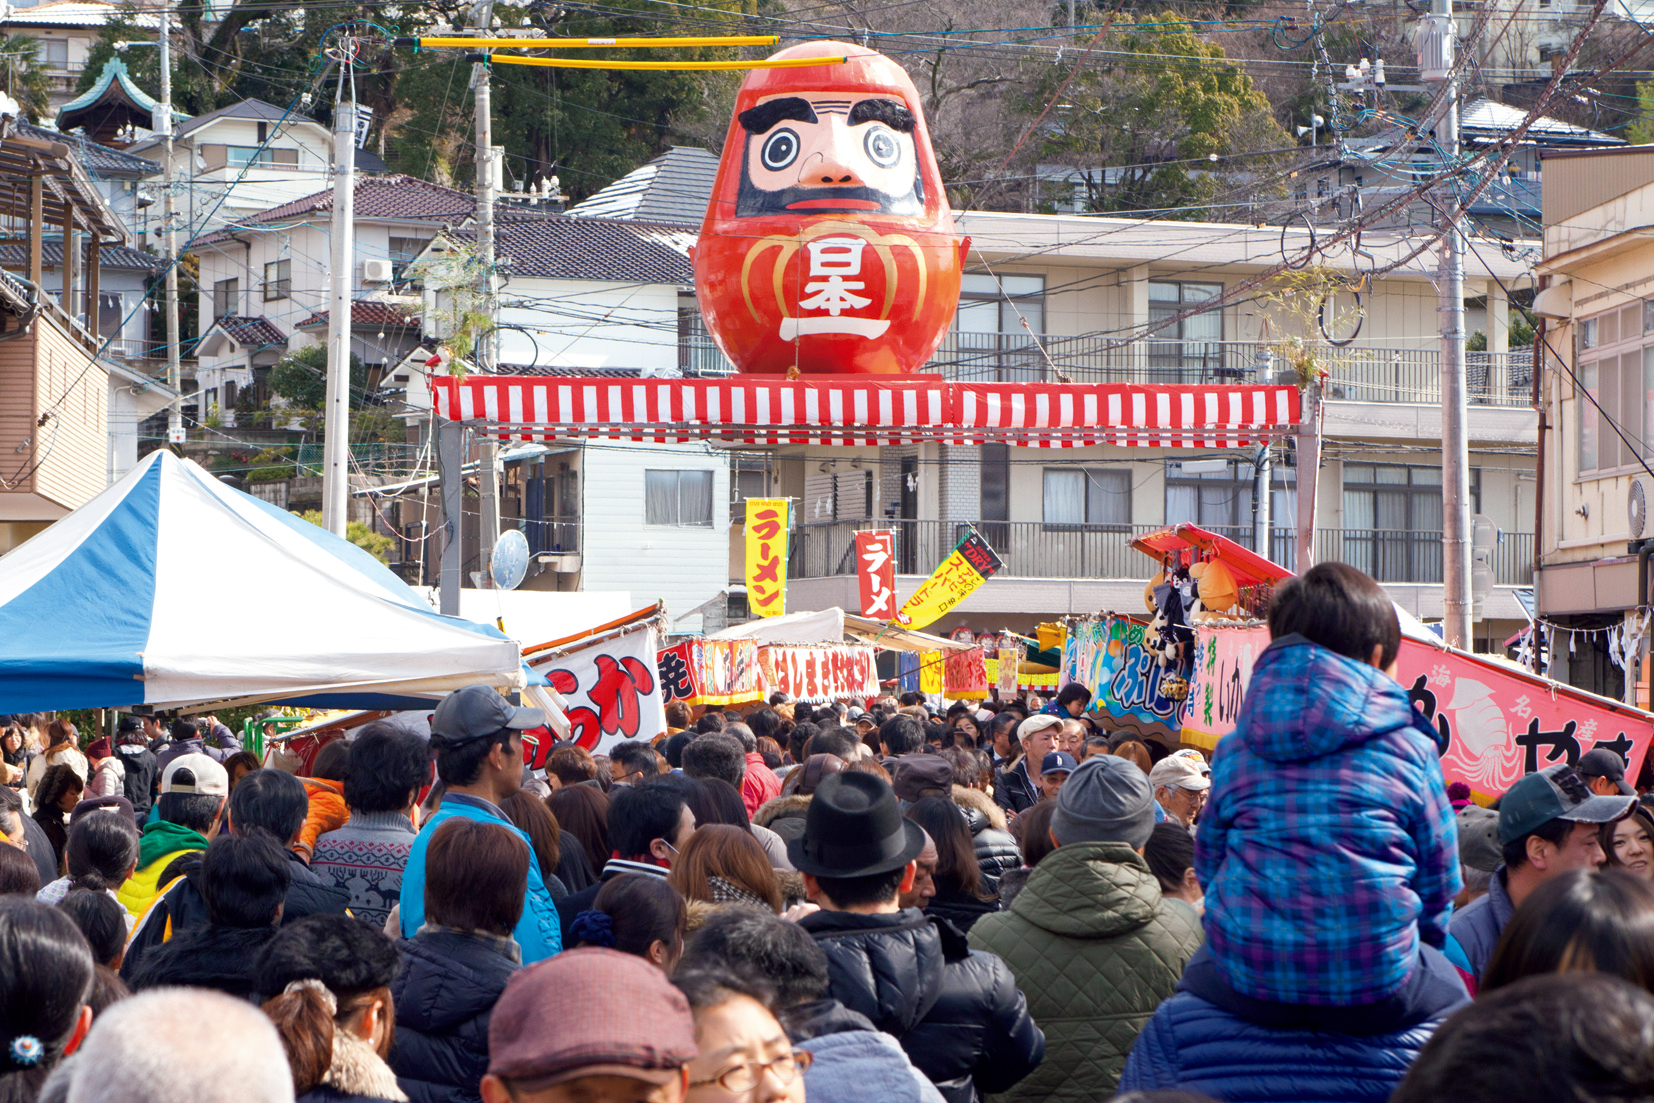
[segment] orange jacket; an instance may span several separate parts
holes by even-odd
[[[308,863],[316,841],[321,834],[342,828],[349,819],[349,811],[342,793],[342,782],[306,777],[301,779],[309,798],[309,812],[294,848]]]

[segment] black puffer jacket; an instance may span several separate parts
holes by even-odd
[[[975,855],[983,876],[982,889],[989,895],[998,895],[1000,878],[1007,872],[1020,868],[1022,861],[1018,844],[1008,830],[1005,812],[983,792],[955,785],[953,789],[953,799],[964,815],[972,836]]]
[[[800,921],[827,954],[830,972],[829,995],[896,1038],[912,1060],[950,1103],[976,1103],[981,1095],[1006,1091],[1039,1065],[1044,1055],[1044,1035],[1028,1014],[1026,1002],[1007,968],[997,956],[970,951],[962,935],[945,921],[934,921],[916,909],[875,915],[822,911]]]
[[[276,935],[278,927],[270,926],[259,928],[208,927],[183,932],[150,952],[131,980],[131,988],[136,991],[165,986],[181,986],[213,989],[256,1003],[263,1002],[257,989],[256,966],[260,953]],[[210,1029],[210,1024],[202,1024],[204,1029]]]
[[[414,1103],[457,1103],[480,1100],[479,1084],[489,1064],[488,1028],[492,1009],[519,963],[499,941],[457,931],[427,928],[398,944],[404,966],[392,984],[396,1016],[395,1042],[389,1061],[403,1090]]]

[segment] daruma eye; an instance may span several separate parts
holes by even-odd
[[[864,148],[870,160],[879,167],[888,168],[893,166],[900,160],[901,148],[895,133],[882,125],[874,125],[864,139]]]
[[[773,171],[785,168],[795,160],[801,147],[797,133],[786,127],[772,133],[765,139],[760,151],[761,162],[765,168]]]

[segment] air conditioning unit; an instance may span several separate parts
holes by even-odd
[[[363,279],[365,283],[390,283],[393,279],[393,270],[392,261],[385,259],[366,259],[363,263]]]

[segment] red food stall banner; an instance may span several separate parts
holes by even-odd
[[[857,571],[862,616],[887,621],[891,620],[896,614],[895,593],[894,532],[886,531],[859,531],[855,534]]]

